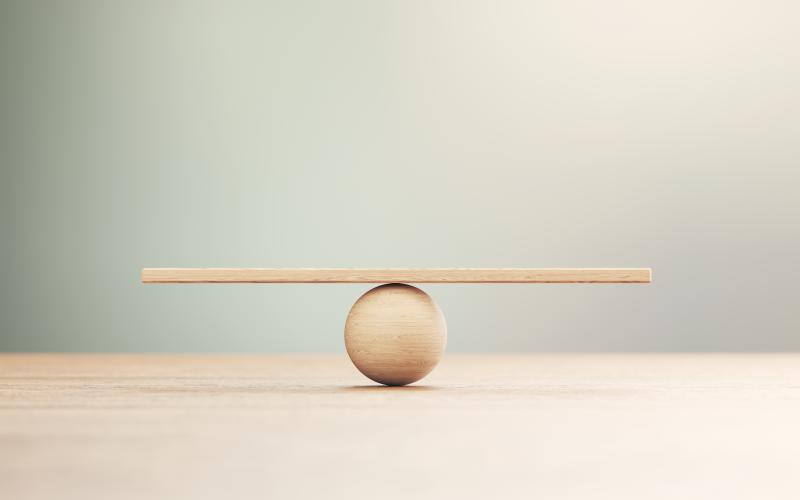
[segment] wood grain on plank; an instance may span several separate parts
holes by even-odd
[[[647,268],[415,268],[214,268],[143,268],[141,275],[143,283],[605,283],[651,283],[651,270]]]

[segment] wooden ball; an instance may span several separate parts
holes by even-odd
[[[389,284],[376,287],[361,296],[351,309],[347,318],[345,328],[345,342],[348,355],[356,367],[366,376],[376,382],[392,386],[409,384],[424,378],[438,363],[446,346],[447,330],[443,314],[431,297],[418,288],[403,284]]]

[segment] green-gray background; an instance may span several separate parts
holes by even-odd
[[[350,304],[369,287],[349,285],[143,286],[138,281],[142,266],[416,266],[653,267],[653,285],[489,285],[427,286],[448,317],[450,351],[578,350],[800,350],[800,193],[800,8],[790,1],[450,1],[14,1],[0,0],[1,113],[0,350],[91,351],[342,351],[342,325]]]

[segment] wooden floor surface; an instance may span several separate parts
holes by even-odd
[[[0,499],[260,498],[357,498],[734,499],[800,499],[800,354],[502,355],[470,356],[448,354],[432,375],[412,387],[398,388],[377,387],[355,371],[345,356],[46,355],[0,354]]]

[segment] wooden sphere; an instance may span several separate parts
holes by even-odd
[[[403,284],[385,284],[372,289],[360,297],[350,310],[345,327],[345,342],[348,355],[356,367],[366,376],[376,382],[393,386],[410,384],[423,378],[437,365],[445,349],[447,334],[445,319],[440,309],[430,296],[418,288]]]

